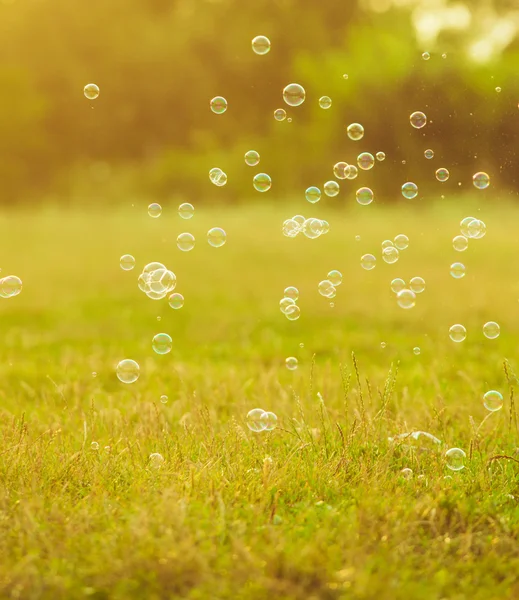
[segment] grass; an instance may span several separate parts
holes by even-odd
[[[517,262],[513,252],[519,208],[486,204],[434,205],[426,209],[358,207],[346,212],[299,206],[200,209],[189,222],[182,222],[171,206],[155,221],[136,207],[128,211],[30,210],[2,215],[2,275],[17,274],[25,281],[21,296],[0,301],[3,337],[0,349],[0,596],[11,598],[161,599],[165,598],[302,599],[502,599],[519,597],[518,429],[513,399],[519,326]],[[179,312],[146,298],[136,287],[137,273],[151,260],[164,261],[175,273],[186,304]],[[318,240],[282,238],[281,220],[303,210],[329,219],[332,231]],[[461,218],[480,209],[489,233],[461,255],[450,246]],[[388,285],[393,277],[424,276],[427,287],[412,311],[399,309]],[[258,406],[277,413],[280,426],[271,433],[252,434],[244,424],[247,411]],[[380,261],[380,242],[405,232],[412,242],[395,265]],[[287,285],[300,288],[301,319],[289,323],[277,308]],[[317,284],[333,268],[345,275],[332,307],[317,292]],[[125,356],[139,361],[142,375],[128,387],[116,380],[115,365]],[[416,430],[425,430],[443,440],[439,450],[406,439],[392,444],[387,438]],[[457,446],[467,451],[466,468],[457,474],[446,469],[444,451]],[[161,330],[173,336],[173,351],[164,357],[153,354],[150,339]],[[481,396],[491,388],[506,396],[503,410],[488,417]],[[221,249],[210,248],[203,239],[209,226],[225,227],[229,242]],[[196,234],[197,247],[185,255],[176,248],[175,238],[183,229]],[[482,324],[490,319],[500,322],[502,333],[496,341],[483,338]],[[448,328],[460,321],[469,333],[462,345],[449,341]],[[457,282],[449,274],[449,265],[457,259],[467,264],[467,277]],[[135,271],[122,272],[117,260],[128,251],[138,259]],[[375,252],[379,262],[372,273],[360,269],[360,255]],[[287,355],[299,358],[299,370],[290,373],[283,364]],[[155,470],[147,458],[156,451],[166,460]],[[409,480],[401,472],[408,466],[414,473]]]

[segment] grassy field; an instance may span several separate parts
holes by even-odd
[[[161,219],[150,219],[142,206],[123,211],[33,210],[6,212],[1,216],[1,275],[17,274],[25,281],[20,296],[0,301],[3,337],[0,349],[0,598],[160,599],[164,598],[448,600],[519,598],[518,429],[513,401],[519,321],[519,265],[515,256],[519,208],[492,201],[489,194],[477,205],[454,203],[414,209],[357,206],[348,211],[330,211],[320,205],[199,209],[192,221],[181,221],[174,206],[165,206]],[[141,267],[154,259],[175,271],[186,305],[179,311],[145,297],[136,286]],[[279,231],[284,218],[300,212],[329,219],[331,233],[316,240],[284,238]],[[460,254],[451,249],[461,218],[473,213],[486,221],[488,234]],[[422,275],[427,287],[411,311],[398,308],[389,281]],[[280,425],[272,433],[251,433],[244,422],[247,412],[257,406],[277,413]],[[407,233],[411,242],[396,264],[387,265],[380,259],[380,242]],[[279,312],[278,303],[287,285],[299,287],[301,318],[291,323]],[[139,380],[130,386],[118,382],[114,368],[121,358],[133,358],[142,366]],[[316,287],[332,268],[344,275],[332,308]],[[391,444],[387,437],[417,430],[428,431],[444,442],[437,448],[406,440]],[[453,473],[445,466],[445,451],[453,446],[466,450],[465,470]],[[153,353],[150,339],[161,330],[173,336],[173,352],[162,357]],[[492,388],[505,395],[504,409],[488,417],[481,396]],[[204,234],[212,225],[226,228],[228,243],[218,250],[208,246]],[[193,252],[181,253],[174,242],[181,231],[192,231],[198,242]],[[464,323],[469,336],[461,345],[451,342],[447,332],[453,323]],[[467,277],[456,282],[449,274],[449,265],[458,259],[467,265]],[[490,319],[501,323],[501,337],[485,339],[481,326]],[[378,255],[377,267],[369,273],[360,267],[360,256],[368,251]],[[134,272],[121,271],[118,257],[131,252],[138,262]],[[164,455],[163,466],[156,470],[147,458],[155,451]],[[286,356],[297,356],[300,367],[292,373],[284,367]],[[509,360],[508,381],[502,364]],[[410,479],[401,469],[412,468]]]

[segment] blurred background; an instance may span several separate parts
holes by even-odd
[[[480,169],[492,174],[493,194],[516,197],[519,184],[516,149],[519,130],[519,7],[516,0],[253,0],[0,0],[0,199],[3,204],[52,201],[68,203],[115,204],[153,196],[163,202],[180,199],[202,202],[243,202],[251,199],[253,169],[244,165],[243,153],[252,148],[262,155],[261,169],[273,177],[273,189],[260,200],[279,201],[286,197],[302,196],[307,185],[319,185],[332,178],[332,165],[339,160],[354,162],[359,151],[385,151],[390,167],[363,174],[364,186],[376,176],[387,202],[399,200],[402,182],[414,180],[423,191],[436,182],[431,167],[446,166],[452,177],[441,189],[443,193],[472,190],[471,175]],[[282,87],[294,81],[306,87],[306,102],[296,109],[283,105]],[[267,35],[272,43],[270,54],[258,57],[250,47],[255,35]],[[209,184],[208,169],[218,166],[228,173],[229,182],[223,189]],[[345,132],[350,122],[362,122],[367,133],[361,142],[351,142]],[[430,124],[421,131],[409,126],[409,114],[417,109],[426,113]],[[217,95],[225,96],[230,106],[224,115],[212,114],[208,100]],[[100,97],[92,102],[83,95],[83,85],[92,82],[100,87]],[[293,122],[273,120],[274,109],[285,107]],[[317,101],[322,94],[332,97],[332,109],[322,110]],[[425,148],[435,149],[434,161],[423,160]],[[425,50],[432,55],[428,62],[421,58]]]

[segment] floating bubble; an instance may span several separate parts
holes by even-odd
[[[366,152],[362,152],[357,158],[357,163],[359,167],[363,170],[368,170],[372,169],[375,163],[375,159],[372,154]]]
[[[265,173],[260,173],[255,175],[253,179],[253,185],[256,190],[260,192],[266,192],[271,189],[272,181],[269,175]]]
[[[164,460],[163,456],[159,453],[151,453],[149,457],[149,464],[151,468],[156,469],[160,469],[164,462]]]
[[[124,359],[119,362],[116,368],[116,373],[118,378],[122,383],[129,384],[134,383],[139,377],[140,368],[137,362],[133,360],[129,359]]]
[[[450,269],[450,273],[454,279],[460,279],[464,277],[465,275],[465,265],[459,262],[456,262],[451,265]]]
[[[417,129],[421,129],[422,128],[426,125],[427,121],[427,117],[426,116],[423,112],[418,111],[414,112],[410,115],[410,122],[413,127]]]
[[[301,231],[301,227],[298,222],[293,219],[288,219],[284,221],[282,228],[283,235],[287,237],[294,237]]]
[[[446,182],[449,178],[450,174],[448,170],[445,168],[440,168],[436,170],[435,175],[438,181],[442,182]]]
[[[355,241],[358,242],[362,241],[361,240],[361,236],[360,235],[356,235],[355,237]]]
[[[293,357],[287,357],[285,361],[286,367],[287,369],[292,371],[297,369],[298,367],[298,362],[297,358]]]
[[[310,186],[312,187],[307,188],[305,194],[306,200],[312,204],[316,203],[320,200],[321,196],[321,190],[314,186]]]
[[[413,277],[410,281],[410,288],[415,294],[420,293],[422,293],[425,289],[425,280],[421,277]]]
[[[215,248],[222,247],[226,242],[226,234],[225,230],[219,227],[214,227],[207,231],[207,237],[209,245]]]
[[[494,390],[492,390],[485,393],[483,397],[483,403],[485,408],[491,412],[495,412],[503,408],[504,402],[503,397],[501,393]]]
[[[294,305],[287,307],[284,313],[287,319],[293,321],[298,320],[300,316],[300,310],[299,306],[298,306],[294,304]]]
[[[358,168],[354,165],[348,165],[346,172],[347,179],[351,180],[355,179],[358,175]]]
[[[407,199],[411,199],[415,198],[418,194],[418,187],[415,183],[411,182],[407,182],[402,185],[401,192],[402,190],[402,195]]]
[[[434,151],[431,149],[426,149],[424,153],[425,158],[430,160],[431,159],[434,157]]]
[[[393,246],[389,246],[385,248],[384,248],[382,252],[382,257],[385,262],[389,264],[392,264],[398,261],[399,257],[399,253],[398,249]]]
[[[466,457],[466,453],[462,450],[458,448],[451,448],[445,453],[447,466],[450,470],[455,471],[461,471],[464,467],[464,460]]]
[[[363,206],[368,205],[373,201],[374,196],[373,192],[370,188],[366,187],[362,187],[357,190],[356,195],[357,202]]]
[[[416,294],[410,289],[404,289],[397,293],[397,302],[400,307],[404,309],[410,309],[414,307],[416,303]]]
[[[274,112],[274,116],[275,120],[280,121],[282,121],[286,119],[287,114],[285,110],[281,108],[280,109],[276,109]]]
[[[336,289],[334,285],[328,280],[322,280],[318,285],[318,290],[321,295],[328,298],[331,298],[335,297],[336,291]]]
[[[99,95],[100,91],[99,87],[96,84],[90,83],[84,86],[84,94],[87,99],[92,100],[97,99]]]
[[[266,426],[264,422],[261,421],[261,417],[264,413],[263,409],[259,408],[250,410],[246,417],[246,422],[249,429],[254,432],[259,432],[264,430]]]
[[[177,240],[177,247],[182,251],[186,252],[190,251],[194,248],[195,244],[195,238],[191,233],[185,232],[178,235]]]
[[[6,276],[0,280],[0,298],[6,298],[15,297],[21,293],[23,284],[21,279],[16,276]]]
[[[178,209],[178,213],[181,218],[187,220],[192,218],[194,214],[194,207],[192,204],[188,203],[181,203]]]
[[[347,75],[349,74],[343,74],[343,79],[347,80],[349,76]]]
[[[400,278],[396,278],[391,281],[391,290],[396,294],[397,294],[404,289],[405,289],[405,285],[406,285],[404,280]]]
[[[500,333],[500,327],[498,323],[490,321],[484,324],[483,329],[484,336],[488,339],[495,339],[499,337]]]
[[[348,168],[349,167],[348,163],[344,162],[340,162],[336,163],[333,168],[333,172],[335,176],[339,179],[345,179],[347,178]]]
[[[387,345],[386,342],[381,342],[380,345],[382,349],[385,349]]]
[[[135,266],[135,259],[132,255],[128,254],[126,254],[120,257],[120,265],[121,269],[127,271],[132,270]]]
[[[364,128],[361,124],[357,123],[351,123],[347,128],[347,134],[350,139],[354,141],[358,141],[362,139],[364,135]]]
[[[210,103],[210,107],[213,113],[220,115],[226,112],[227,108],[227,102],[225,98],[218,96],[211,99]]]
[[[332,284],[333,286],[337,287],[337,286],[341,285],[343,276],[341,272],[337,270],[333,270],[328,273],[328,279]]]
[[[160,204],[156,203],[151,203],[148,207],[148,214],[153,218],[157,218],[161,216],[162,212],[162,208]]]
[[[485,189],[489,186],[490,182],[490,178],[488,174],[484,172],[478,172],[473,175],[473,185],[478,189]]]
[[[449,332],[449,336],[451,340],[457,343],[463,342],[466,338],[466,329],[463,325],[459,324],[455,324],[450,327]]]
[[[209,178],[213,184],[219,187],[226,185],[227,181],[227,174],[220,169],[216,167],[209,170]]]
[[[468,223],[467,228],[470,238],[476,239],[480,239],[486,235],[486,224],[482,220],[474,219]]]
[[[464,236],[460,235],[453,237],[453,248],[457,251],[461,252],[466,250],[468,246],[468,239]]]
[[[361,266],[366,270],[371,270],[375,268],[376,264],[376,258],[374,255],[370,254],[366,254],[361,257]]]
[[[402,477],[407,480],[412,479],[413,475],[413,472],[411,468],[403,468],[400,473],[401,473]]]
[[[260,35],[253,38],[252,43],[252,49],[256,55],[266,55],[270,51],[271,43],[268,37]]]
[[[323,223],[321,220],[314,218],[308,218],[304,223],[302,229],[305,236],[311,239],[315,239],[321,235],[323,231]]]
[[[98,451],[99,449],[99,443],[95,441],[91,442],[91,449],[95,451]]]
[[[286,315],[286,310],[291,306],[295,306],[295,300],[292,298],[288,297],[284,297],[284,298],[280,300],[279,304],[281,312]]]
[[[259,164],[260,160],[260,156],[258,152],[253,150],[250,150],[245,153],[244,157],[245,163],[249,166],[255,166]]]
[[[340,186],[339,185],[336,181],[330,180],[325,183],[323,187],[325,194],[330,197],[334,197],[337,196],[340,190]]]
[[[321,220],[321,233],[323,234],[327,234],[329,231],[330,227],[328,221],[324,220]]]
[[[470,237],[470,232],[468,228],[469,223],[476,219],[475,218],[470,216],[469,217],[465,217],[460,223],[460,230],[463,236],[468,237],[466,238]]]
[[[422,55],[422,59],[426,61],[428,61],[430,58],[430,53],[428,52],[423,52]]]
[[[501,93],[502,89],[501,87],[497,86],[495,89],[495,90],[497,93]]]
[[[304,216],[300,215],[296,215],[292,217],[293,220],[297,222],[300,227],[302,227],[306,220]]]
[[[381,162],[385,160],[386,156],[386,155],[384,152],[380,151],[376,153],[376,159]]]
[[[168,401],[168,396],[166,395],[161,395],[160,397],[160,401],[162,404],[166,404]]]
[[[265,431],[272,431],[277,427],[277,423],[278,419],[275,413],[266,411],[261,415],[260,420],[263,423]]]
[[[182,294],[178,293],[174,293],[169,296],[168,301],[170,307],[176,310],[177,310],[183,307],[184,303],[184,298]]]
[[[289,298],[295,301],[297,301],[299,297],[299,291],[296,287],[292,286],[290,286],[284,289],[284,298]]]
[[[159,333],[154,336],[152,340],[152,347],[155,353],[161,355],[167,354],[171,351],[172,347],[172,337],[165,333]]]
[[[384,240],[381,245],[382,250],[383,250],[389,247],[394,247],[394,243],[390,240]]]
[[[290,106],[295,107],[301,105],[305,101],[305,97],[306,93],[303,87],[297,83],[293,83],[286,86],[283,91],[283,98],[286,104]]]
[[[420,355],[421,351],[422,350],[418,347],[414,347],[413,350],[414,355]]]
[[[397,234],[399,235],[395,236],[394,241],[395,247],[399,250],[403,250],[408,248],[409,244],[409,237],[404,234]]]
[[[332,103],[332,101],[330,97],[326,96],[322,96],[319,100],[319,106],[323,109],[328,109],[331,107]]]

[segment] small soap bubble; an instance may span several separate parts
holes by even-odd
[[[172,337],[165,333],[159,333],[154,336],[152,340],[152,347],[155,353],[161,355],[167,354],[171,351],[172,347]]]
[[[449,332],[449,336],[451,340],[457,343],[463,342],[466,338],[467,333],[466,329],[463,325],[459,324],[455,324],[450,327]]]
[[[466,250],[468,246],[468,239],[464,236],[460,235],[453,237],[453,248],[457,251],[461,252]]]
[[[364,128],[361,124],[357,123],[351,123],[347,128],[347,134],[350,139],[354,141],[358,141],[362,139],[364,135]]]
[[[495,412],[499,410],[503,407],[504,403],[503,396],[499,391],[492,390],[485,393],[483,397],[483,403],[485,408],[491,412]]]
[[[92,100],[97,99],[99,95],[100,91],[99,87],[95,84],[94,83],[90,83],[84,86],[84,94],[87,99]]]
[[[448,170],[445,168],[440,168],[436,170],[435,175],[438,181],[442,182],[446,182],[449,178],[450,174]]]
[[[482,220],[474,219],[468,223],[467,227],[468,233],[470,238],[475,239],[480,239],[486,235],[486,224]]]
[[[253,185],[255,189],[259,192],[266,192],[271,189],[272,181],[269,175],[265,173],[260,173],[255,175],[253,179]]]
[[[410,289],[404,289],[397,293],[397,302],[400,307],[404,309],[410,309],[414,307],[416,303],[416,294]]]
[[[345,179],[347,178],[348,168],[349,167],[348,163],[342,161],[337,163],[336,163],[333,168],[333,172],[335,176],[339,179]]]
[[[124,359],[119,362],[116,368],[116,373],[118,378],[122,383],[129,384],[134,383],[139,377],[140,368],[137,362],[133,360],[129,359]]]
[[[424,153],[425,158],[430,160],[431,159],[434,157],[434,151],[431,149],[426,149]]]
[[[371,270],[375,268],[376,264],[376,258],[374,255],[370,254],[366,254],[361,257],[361,265],[363,269],[367,270]]]
[[[253,150],[250,150],[245,153],[244,157],[245,163],[249,166],[254,166],[258,165],[260,161],[260,157],[259,153]]]
[[[497,86],[495,89],[495,90],[497,93],[501,93],[502,89],[501,87]]]
[[[409,244],[409,237],[404,234],[397,234],[399,235],[395,236],[394,241],[395,247],[399,250],[404,250],[408,248]]]
[[[260,420],[263,423],[265,431],[272,431],[277,427],[277,423],[278,419],[275,413],[266,411],[261,415]]]
[[[421,129],[422,128],[426,125],[427,121],[427,117],[426,116],[423,112],[418,111],[414,112],[410,115],[410,122],[413,127],[417,129]]]
[[[92,377],[95,378],[97,377],[97,372],[93,371],[95,372],[92,372]]]
[[[289,298],[293,300],[293,301],[297,301],[299,297],[299,291],[296,287],[292,286],[290,286],[284,289],[284,298]]]
[[[414,355],[420,355],[421,351],[419,347],[414,347],[413,350]]]
[[[384,261],[388,264],[392,264],[398,261],[399,257],[399,253],[398,249],[393,246],[389,246],[385,248],[384,248],[382,252],[382,257]]]
[[[227,174],[219,168],[215,167],[209,171],[209,177],[211,182],[215,185],[219,187],[226,185],[227,181]]]
[[[361,236],[360,235],[356,235],[355,237],[355,241],[358,242],[362,241],[361,240]]]
[[[184,303],[184,297],[182,294],[178,293],[174,293],[169,296],[168,301],[170,307],[176,310],[177,310],[183,307]]]
[[[386,342],[381,342],[380,345],[382,349],[385,349],[387,345]]]
[[[226,234],[225,230],[219,227],[214,227],[209,229],[207,233],[207,237],[209,245],[215,248],[222,247],[226,242]]]
[[[478,172],[473,175],[473,186],[480,190],[488,188],[490,183],[490,178],[488,174],[484,172]]]
[[[287,319],[291,321],[294,321],[299,319],[300,315],[300,308],[295,303],[294,305],[287,307],[287,308],[284,313]]]
[[[148,214],[153,218],[157,218],[161,216],[162,212],[162,206],[158,203],[151,203],[148,207]]]
[[[305,97],[306,93],[303,87],[296,83],[291,83],[284,88],[283,93],[283,98],[286,104],[290,106],[295,107],[301,105],[305,101]]]
[[[299,345],[300,348],[304,348],[304,344],[302,341]]]
[[[322,280],[318,285],[318,290],[321,295],[328,298],[331,298],[335,297],[336,291],[336,289],[334,285],[328,280]]]
[[[381,245],[382,250],[383,250],[389,247],[394,247],[394,243],[390,240],[384,240]]]
[[[428,52],[423,52],[422,55],[422,59],[426,61],[428,61],[430,58],[430,53]]]
[[[411,199],[415,198],[418,194],[418,187],[415,183],[411,182],[407,182],[402,185],[401,192],[402,190],[402,195],[407,199]]]
[[[331,282],[333,286],[337,287],[337,286],[341,285],[343,276],[341,272],[337,270],[333,270],[329,272],[327,276],[329,281]]]
[[[386,156],[386,155],[384,152],[380,151],[376,153],[376,159],[381,162],[385,160]]]
[[[227,102],[225,98],[218,96],[211,99],[210,103],[210,107],[213,113],[220,115],[226,112],[227,108]]]
[[[126,254],[120,257],[120,265],[121,269],[127,271],[132,270],[135,266],[135,259],[132,255],[128,254]]]
[[[357,202],[361,205],[365,206],[370,204],[373,200],[374,196],[373,192],[370,188],[366,187],[362,187],[357,190],[356,195]]]
[[[162,404],[166,404],[168,401],[168,396],[166,395],[161,395],[160,397],[160,401]]]
[[[332,101],[330,97],[326,96],[322,96],[319,100],[319,105],[322,109],[326,109],[325,110],[330,108],[332,104]]]
[[[321,196],[321,190],[314,186],[310,186],[312,187],[307,188],[305,194],[306,200],[312,204],[316,203],[320,200]]]
[[[348,165],[346,172],[347,179],[352,180],[358,177],[358,168],[354,165]]]
[[[495,339],[499,337],[500,333],[500,327],[498,323],[490,321],[484,324],[483,329],[484,336],[488,339]]]
[[[465,467],[464,462],[465,457],[466,459],[466,453],[462,450],[458,448],[451,448],[445,453],[446,459],[446,463],[448,468],[453,471],[460,471]]]
[[[287,310],[290,306],[294,306],[296,301],[293,299],[289,297],[284,297],[279,301],[280,311],[285,315]]]
[[[286,368],[289,370],[293,371],[297,369],[298,367],[298,359],[294,357],[289,357],[285,359]]]
[[[368,170],[372,169],[375,163],[375,159],[372,154],[366,152],[362,152],[357,158],[357,163],[359,167],[363,170]]]
[[[340,190],[340,186],[339,185],[336,181],[330,180],[325,183],[323,187],[325,194],[330,197],[334,197],[337,196]]]
[[[443,53],[442,56],[443,59],[446,59],[447,58],[447,54],[445,53]]]
[[[266,428],[266,424],[262,421],[261,422],[261,417],[264,413],[263,409],[259,408],[256,408],[249,411],[246,417],[246,422],[249,429],[254,432],[258,432],[262,431]]]
[[[464,263],[456,262],[451,265],[450,269],[450,273],[452,277],[456,279],[460,279],[464,277],[465,275],[465,267]]]
[[[151,453],[149,457],[149,463],[150,467],[154,469],[158,469],[163,465],[164,461],[164,460],[163,456],[159,453]]]
[[[279,121],[283,121],[286,119],[287,115],[286,111],[284,109],[280,108],[274,111],[274,116],[275,120]]]
[[[321,232],[322,234],[326,234],[329,232],[330,228],[329,222],[325,220],[321,220]]]
[[[95,451],[98,451],[99,449],[99,443],[95,441],[91,442],[91,449]]]
[[[302,228],[304,235],[310,239],[315,239],[321,235],[323,231],[323,222],[316,218],[308,218],[304,223]]]
[[[283,222],[282,231],[284,236],[293,238],[301,231],[301,227],[298,222],[293,219],[288,219]]]
[[[410,281],[410,288],[415,294],[420,293],[422,293],[425,289],[425,280],[421,277],[413,277]]]
[[[401,474],[403,478],[407,480],[412,479],[413,475],[413,472],[411,468],[404,468],[401,470]]]
[[[178,213],[181,218],[187,220],[192,218],[194,214],[194,207],[192,204],[188,203],[181,203],[178,209]]]
[[[6,276],[0,280],[0,298],[7,298],[14,297],[20,294],[22,290],[22,281],[19,277],[15,276]]]
[[[195,238],[191,233],[185,232],[178,235],[177,240],[177,246],[181,251],[186,252],[190,251],[194,248],[195,244]]]
[[[271,43],[268,37],[260,35],[253,38],[252,43],[252,49],[256,55],[265,55],[269,52],[271,47]]]
[[[405,289],[405,285],[406,285],[404,280],[400,278],[396,278],[391,281],[391,290],[396,294],[397,294],[404,289]]]
[[[344,73],[346,74],[343,74],[343,79],[347,80],[349,78],[348,74]]]
[[[466,237],[470,237],[470,232],[468,228],[469,223],[470,223],[475,220],[475,218],[470,216],[463,218],[460,224],[460,230],[462,235]]]

